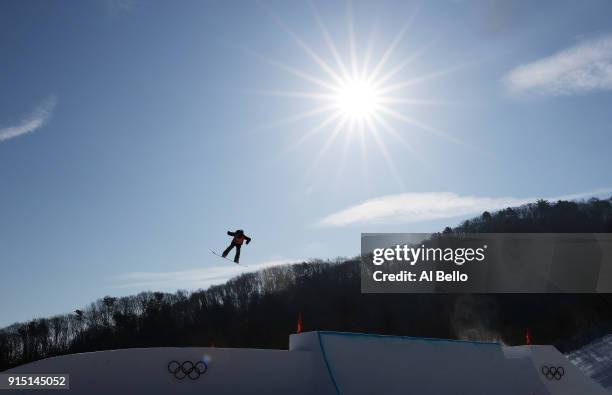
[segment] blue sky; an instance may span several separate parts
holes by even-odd
[[[143,290],[195,289],[219,282],[244,270],[211,256],[209,249],[221,250],[228,241],[225,231],[243,227],[254,242],[243,249],[243,261],[252,269],[294,260],[357,255],[361,232],[424,232],[438,230],[489,209],[518,204],[537,198],[612,196],[611,156],[612,136],[612,3],[605,1],[508,2],[504,1],[374,2],[186,2],[114,1],[88,2],[3,2],[0,6],[0,221],[0,325],[74,310],[104,295],[127,295]],[[369,116],[381,119],[373,128],[329,93],[343,84],[333,80],[355,64],[360,74],[351,81],[367,80],[379,64],[378,77],[393,74],[380,86],[391,89],[395,102],[378,104]],[[316,130],[332,113],[339,116]]]

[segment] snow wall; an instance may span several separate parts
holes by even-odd
[[[552,346],[533,346],[505,347],[497,343],[471,342],[321,331],[291,335],[289,350],[228,349],[218,348],[162,348],[130,349],[77,354],[45,359],[15,368],[3,373],[53,373],[70,375],[70,390],[62,392],[73,394],[231,394],[393,394],[547,395],[611,395],[606,390],[578,369]],[[192,373],[193,379],[172,372],[180,364],[186,363],[187,370],[199,361],[205,362],[207,369],[203,374]],[[32,390],[34,394],[58,394],[57,390]],[[24,389],[18,393],[29,393]]]

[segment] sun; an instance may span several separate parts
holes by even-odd
[[[376,114],[376,112],[381,103],[380,102],[381,95],[374,84],[370,83],[367,79],[352,78],[345,81],[338,87],[338,92],[335,101],[338,111],[351,120],[362,120],[369,119]]]
[[[316,73],[256,54],[259,58],[297,77],[306,83],[304,90],[260,90],[255,93],[314,102],[316,106],[277,121],[271,126],[313,118],[319,119],[311,129],[302,131],[290,148],[295,149],[316,134],[326,133],[327,137],[311,162],[312,169],[341,135],[345,136],[344,148],[340,153],[340,164],[344,163],[348,145],[353,139],[358,138],[362,156],[369,154],[368,146],[376,147],[400,187],[404,187],[403,180],[391,157],[387,139],[393,139],[392,144],[398,143],[423,164],[425,160],[413,145],[416,130],[432,134],[463,145],[462,141],[447,133],[415,118],[414,106],[427,105],[444,105],[448,103],[430,99],[405,96],[407,90],[420,91],[413,86],[445,75],[459,69],[459,65],[452,65],[418,75],[411,73],[408,67],[429,48],[431,43],[427,42],[393,62],[394,55],[398,53],[412,17],[384,49],[379,50],[374,39],[376,28],[372,27],[369,40],[361,41],[366,45],[362,54],[358,53],[350,2],[347,2],[348,37],[343,46],[338,46],[331,36],[314,4],[310,3],[314,16],[327,49],[327,55],[318,53],[279,18],[273,18],[316,65]]]

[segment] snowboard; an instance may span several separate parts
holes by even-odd
[[[223,256],[217,253],[213,250],[211,248],[211,253],[221,258],[231,262],[237,265],[245,267],[249,267],[240,263],[234,262],[233,260]]]

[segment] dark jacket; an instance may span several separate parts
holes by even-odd
[[[232,243],[232,244],[237,245],[242,245],[245,240],[246,240],[246,244],[250,244],[251,238],[247,236],[242,232],[232,232],[228,231],[227,233],[229,236],[233,236]]]

